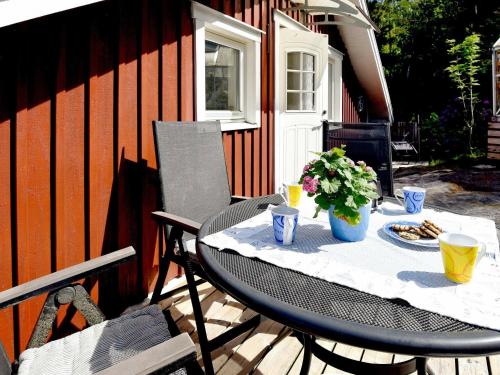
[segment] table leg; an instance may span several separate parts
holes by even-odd
[[[303,354],[303,361],[302,366],[300,371],[300,375],[307,375],[309,372],[310,367],[311,363],[312,351],[312,344],[315,338],[310,335],[306,334],[302,334],[303,338],[303,343],[304,347]]]
[[[434,372],[427,366],[428,360],[427,358],[417,357],[416,359],[417,375],[434,375]]]

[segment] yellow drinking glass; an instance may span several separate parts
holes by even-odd
[[[296,183],[288,183],[290,184],[285,184],[286,190],[286,197],[288,201],[289,206],[295,208],[299,206],[302,189],[302,187],[300,184]]]
[[[441,233],[438,237],[446,277],[450,280],[457,283],[465,283],[471,280],[476,265],[484,254],[486,249],[485,245],[472,237],[458,233]]]

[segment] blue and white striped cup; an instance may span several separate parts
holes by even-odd
[[[271,211],[273,218],[273,225],[275,240],[280,244],[284,245],[288,245],[292,244],[295,239],[296,232],[298,220],[299,210],[291,207],[285,206],[276,206]]]
[[[426,190],[423,188],[412,186],[407,186],[402,189],[396,189],[395,196],[398,201],[405,209],[407,213],[413,214],[420,213],[422,210],[425,198]],[[404,202],[401,202],[398,196],[398,192],[402,197]]]

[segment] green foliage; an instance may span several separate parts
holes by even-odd
[[[326,152],[316,153],[318,158],[312,161],[304,167],[304,171],[299,181],[303,185],[303,189],[307,192],[309,197],[315,197],[315,202],[317,206],[315,218],[321,209],[328,210],[332,205],[335,206],[334,213],[337,217],[342,218],[350,224],[355,225],[359,223],[361,218],[359,212],[359,208],[367,204],[378,196],[374,182],[377,176],[373,169],[360,160],[356,165],[351,159],[345,156],[345,145],[340,148],[334,148]]]
[[[455,87],[451,84],[446,69],[449,65],[448,46],[447,39],[463,40],[467,35],[480,34],[484,48],[480,51],[479,60],[480,70],[477,77],[479,84],[477,92],[481,98],[491,97],[490,71],[491,59],[489,48],[498,38],[498,21],[500,17],[500,2],[487,0],[368,0],[371,16],[382,32],[376,35],[397,121],[407,121],[417,117],[426,118],[432,112],[440,113],[455,97]]]
[[[449,45],[448,53],[452,59],[449,66],[445,69],[459,92],[459,98],[462,102],[464,114],[464,124],[468,133],[468,151],[471,152],[472,146],[472,134],[476,123],[475,118],[476,116],[475,109],[479,101],[478,93],[475,87],[479,86],[478,75],[480,71],[480,36],[477,34],[473,34],[466,37],[461,43],[457,43],[455,39],[451,39],[447,41]]]

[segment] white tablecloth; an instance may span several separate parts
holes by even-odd
[[[312,219],[311,203],[300,206],[301,214],[295,242],[289,246],[281,246],[274,241],[271,213],[267,211],[226,230],[204,237],[201,241],[210,246],[221,249],[231,249],[244,256],[258,258],[269,263],[386,298],[401,298],[416,307],[454,318],[469,323],[500,330],[500,266],[499,245],[494,221],[488,219],[464,216],[426,209],[419,215],[407,215],[400,206],[386,202],[370,218],[370,223],[366,239],[360,242],[348,243],[333,238],[326,212],[322,212],[317,219]],[[419,221],[429,219],[448,230],[470,234],[486,244],[488,253],[478,264],[471,282],[464,284],[455,284],[444,276],[441,255],[438,248],[425,248],[406,244],[387,236],[382,229],[385,223],[398,220]]]

